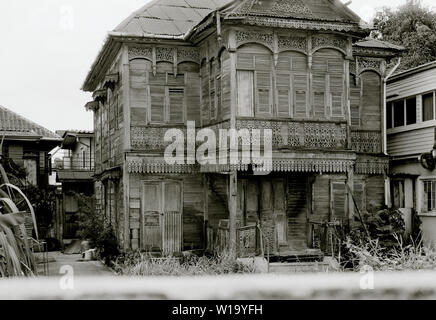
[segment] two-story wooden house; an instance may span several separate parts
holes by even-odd
[[[238,1],[208,0],[156,0],[137,11],[111,32],[86,79],[83,90],[92,92],[94,100],[86,108],[94,110],[96,142],[96,193],[99,198],[98,208],[112,224],[123,247],[161,252],[168,254],[188,249],[207,248],[211,250],[235,249],[240,255],[253,254],[266,247],[273,255],[300,255],[328,250],[323,226],[330,223],[348,225],[355,209],[352,194],[361,210],[377,209],[385,204],[385,179],[388,167],[384,138],[384,98],[387,63],[400,52],[401,48],[377,41],[362,41],[371,31],[359,18],[338,0],[242,0]],[[164,159],[165,135],[169,129],[178,128],[187,132],[187,121],[195,121],[197,129],[210,128],[218,135],[222,129],[269,129],[272,133],[272,155],[266,172],[259,171],[255,163],[204,165],[198,163],[170,164]]]
[[[391,158],[390,193],[390,205],[399,209],[404,213],[408,233],[412,232],[414,217],[417,214],[422,222],[421,227],[423,238],[427,245],[434,245],[436,241],[436,174],[435,165],[436,153],[435,149],[436,105],[435,101],[436,83],[436,61],[415,68],[398,73],[389,78],[387,88],[387,131],[388,151]]]

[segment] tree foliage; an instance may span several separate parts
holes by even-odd
[[[374,20],[375,31],[372,36],[395,44],[404,46],[407,50],[404,54],[400,70],[405,70],[411,68],[436,60],[436,13],[421,3],[420,0],[406,0],[406,3],[395,9],[385,7],[376,13]]]

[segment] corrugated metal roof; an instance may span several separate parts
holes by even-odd
[[[62,138],[58,135],[47,129],[2,106],[0,106],[0,136],[13,137],[24,137],[56,141],[62,141]]]
[[[394,50],[402,51],[406,49],[402,46],[400,46],[387,42],[376,39],[365,39],[367,40],[363,40],[356,43],[355,46],[359,47],[370,48],[376,48]]]
[[[114,29],[114,32],[123,33],[140,36],[145,35],[149,35],[184,36],[192,28],[211,12],[231,2],[233,0],[155,0],[135,12]]]

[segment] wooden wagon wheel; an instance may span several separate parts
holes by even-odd
[[[39,240],[39,238],[37,226],[35,213],[33,207],[28,199],[21,190],[21,189],[9,183],[6,183],[0,186],[0,198],[8,198],[12,201],[16,208],[17,212],[25,212],[30,214],[32,220],[33,226],[35,232],[36,240]]]

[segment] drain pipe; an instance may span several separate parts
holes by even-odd
[[[388,156],[387,137],[387,101],[387,81],[398,68],[400,66],[402,58],[400,56],[397,63],[389,73],[385,76],[383,80],[383,84],[384,98],[383,96],[384,115],[383,120],[384,118],[383,125],[383,153]],[[392,207],[390,191],[390,178],[387,174],[386,176],[385,183],[385,204],[390,208]]]

